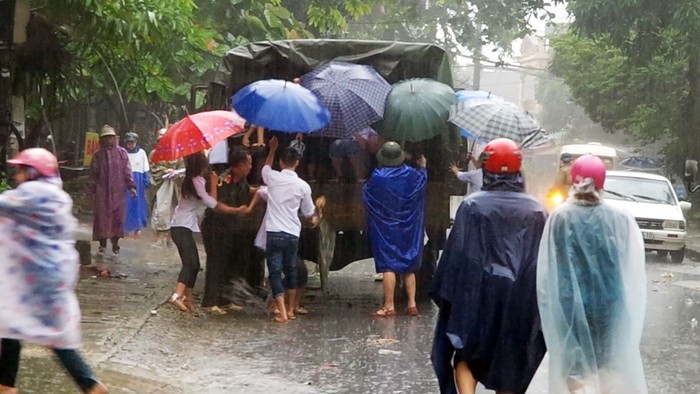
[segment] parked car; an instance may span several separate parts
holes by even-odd
[[[691,208],[691,203],[684,201],[679,201],[675,191],[669,179],[661,175],[639,172],[608,171],[606,175],[604,200],[611,204],[628,210],[635,218],[644,238],[645,247],[646,251],[656,251],[660,257],[664,257],[670,253],[672,261],[676,263],[681,263],[685,256],[686,221],[683,213]]]

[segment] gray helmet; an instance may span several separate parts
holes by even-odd
[[[127,142],[137,142],[138,140],[138,134],[137,134],[133,132],[127,132],[125,135],[124,141]]]
[[[295,149],[300,157],[303,157],[306,147],[306,145],[301,141],[297,139],[295,139],[290,142],[289,147]]]

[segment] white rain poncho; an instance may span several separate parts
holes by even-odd
[[[546,223],[538,254],[537,294],[544,335],[549,355],[549,393],[602,394],[642,394],[647,393],[642,361],[639,348],[644,320],[646,300],[645,256],[642,236],[633,217],[628,213],[604,203],[589,203],[573,198],[555,210]]]
[[[74,244],[74,237],[77,221],[72,214],[72,201],[69,195],[62,190],[60,178],[43,178],[39,180],[24,182],[14,189],[6,191],[0,195],[0,337],[23,340],[61,349],[75,349],[80,347],[80,311],[75,289],[78,277],[79,259]]]

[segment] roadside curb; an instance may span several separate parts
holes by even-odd
[[[700,262],[700,251],[693,249],[690,248],[689,245],[686,245],[686,257],[692,260]]]

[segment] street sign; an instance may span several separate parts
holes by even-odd
[[[83,159],[84,166],[90,166],[93,155],[99,148],[99,134],[95,132],[87,132],[85,136],[85,142],[84,161]]]

